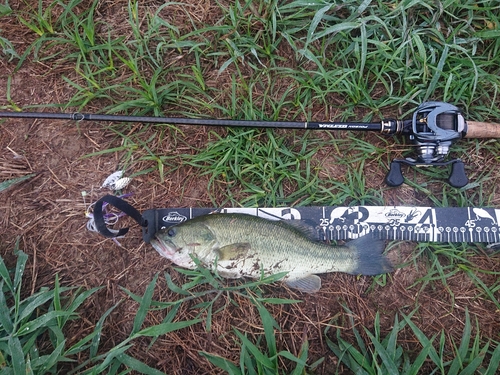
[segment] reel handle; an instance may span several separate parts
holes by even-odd
[[[491,123],[471,121],[467,121],[467,130],[465,138],[500,138],[500,123]]]
[[[456,188],[460,188],[466,186],[469,181],[466,175],[464,163],[461,160],[457,159],[452,164],[452,168],[448,181],[450,185]]]

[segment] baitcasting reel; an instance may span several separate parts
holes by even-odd
[[[465,186],[469,181],[465,173],[464,163],[459,159],[444,161],[449,152],[449,148],[454,141],[465,136],[467,130],[467,126],[464,118],[460,111],[457,107],[447,103],[441,102],[426,102],[417,107],[412,119],[405,123],[405,128],[402,133],[409,135],[410,140],[416,145],[418,154],[417,158],[396,159],[391,162],[390,170],[386,177],[386,183],[390,186],[394,187],[399,186],[405,181],[401,169],[402,164],[420,167],[452,165],[448,181],[451,186],[458,188]]]

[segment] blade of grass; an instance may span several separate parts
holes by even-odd
[[[21,343],[18,337],[9,336],[8,341],[8,349],[10,353],[12,360],[12,369],[14,375],[25,375],[27,370],[26,369],[26,362],[24,353],[22,347]]]
[[[201,322],[201,319],[194,319],[189,321],[173,322],[163,323],[153,326],[145,328],[139,331],[132,336],[133,337],[147,336],[148,337],[155,337],[166,334],[170,332],[182,329]]]
[[[91,344],[89,349],[90,359],[92,359],[96,357],[99,347],[103,326],[106,319],[116,307],[120,305],[122,301],[118,301],[115,305],[108,309],[100,318],[96,325],[92,334],[92,339]]]
[[[220,369],[221,369],[227,372],[228,374],[233,375],[241,375],[243,374],[239,368],[230,361],[222,357],[218,356],[205,352],[199,352],[200,355],[204,357],[211,363]]]
[[[140,305],[135,317],[131,334],[134,334],[139,331],[145,319],[149,309],[151,305],[152,298],[156,284],[159,274],[157,273],[147,287],[143,297],[142,297]]]
[[[275,364],[270,360],[268,356],[264,355],[257,346],[253,343],[243,334],[239,331],[235,329],[234,331],[237,336],[241,341],[244,346],[255,359],[257,363],[269,369],[275,369]]]
[[[132,370],[137,371],[142,374],[151,375],[164,375],[163,372],[153,368],[138,360],[124,353],[122,353],[116,357],[118,360],[120,362],[128,368]]]
[[[9,335],[13,334],[14,329],[14,325],[12,319],[11,321],[10,312],[8,308],[7,309],[7,304],[4,292],[3,293],[4,281],[3,279],[1,282],[0,280],[0,304],[3,308],[0,309],[0,323],[3,329]]]

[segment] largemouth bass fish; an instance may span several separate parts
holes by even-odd
[[[219,275],[228,278],[250,277],[254,279],[282,272],[288,272],[283,280],[289,287],[310,293],[317,292],[321,286],[321,278],[315,274],[331,272],[343,272],[351,274],[374,275],[392,271],[390,263],[383,254],[384,242],[365,236],[349,242],[343,246],[334,246],[312,240],[311,235],[312,228],[302,224],[292,223],[288,221],[273,221],[246,214],[230,213],[205,215],[158,231],[151,243],[158,253],[179,266],[190,269],[197,268],[193,258],[197,258],[204,266],[217,271]]]

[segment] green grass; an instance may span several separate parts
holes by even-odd
[[[0,193],[14,186],[31,178],[35,176],[35,174],[27,174],[27,175],[19,177],[4,181],[0,183]]]
[[[416,106],[426,100],[445,100],[461,107],[469,119],[484,120],[499,119],[500,12],[496,1],[346,1],[337,4],[318,0],[219,2],[211,23],[198,19],[192,6],[171,2],[147,9],[138,1],[129,1],[120,29],[108,24],[99,16],[97,0],[88,5],[81,0],[43,2],[39,1],[14,12],[6,1],[0,5],[0,18],[18,21],[32,37],[32,44],[21,54],[16,43],[0,35],[0,52],[5,59],[16,61],[18,70],[31,60],[70,68],[62,79],[74,93],[68,102],[45,105],[70,110],[84,110],[95,105],[107,113],[282,120],[370,120],[382,117],[409,117]],[[108,127],[121,145],[86,156],[91,157],[119,153],[123,169],[146,165],[135,174],[149,173],[162,182],[173,172],[188,166],[198,175],[207,176],[211,204],[250,206],[368,204],[384,204],[387,188],[367,177],[367,170],[386,171],[391,159],[409,152],[402,139],[375,140],[369,136],[352,133],[343,135],[246,129],[213,130],[205,144],[192,144],[189,137],[191,130],[167,125],[134,127],[129,124],[113,124]],[[110,309],[96,325],[94,332],[68,348],[62,331],[81,303],[95,291],[77,292],[57,285],[22,299],[19,286],[26,257],[20,251],[13,281],[2,262],[2,298],[10,303],[8,312],[2,311],[2,332],[0,339],[4,361],[17,372],[52,370],[79,352],[89,353],[80,370],[117,372],[120,364],[147,373],[156,373],[126,354],[131,342],[140,337],[155,337],[202,320],[209,331],[216,299],[228,293],[242,293],[259,285],[246,285],[229,290],[204,271],[183,271],[190,282],[178,287],[167,278],[168,287],[180,297],[166,307],[151,299],[157,279],[153,279],[143,296],[129,295],[140,304],[129,338],[102,354],[98,337]],[[467,314],[462,342],[456,342],[452,351],[445,351],[445,333],[426,338],[407,315],[401,315],[387,336],[382,335],[376,319],[373,329],[352,330],[357,342],[346,342],[339,329],[326,343],[344,365],[361,373],[417,373],[425,361],[432,364],[438,373],[493,373],[499,357],[498,343],[482,341],[481,332],[471,333],[472,322]],[[456,297],[449,285],[454,276],[464,273],[483,298],[498,308],[499,280],[487,286],[480,276],[497,273],[477,267],[470,259],[474,256],[461,245],[418,244],[411,262],[425,268],[425,274],[409,289],[445,288],[453,301]],[[498,170],[479,163],[466,167],[472,182],[460,190],[442,183],[449,173],[438,168],[405,170],[406,180],[414,195],[423,197],[434,206],[494,205]],[[261,300],[254,299],[265,335],[255,342],[240,331],[233,330],[241,348],[239,364],[206,352],[199,352],[213,364],[231,373],[275,373],[278,369],[280,356],[294,363],[296,374],[311,368],[306,340],[298,357],[277,348],[273,334],[280,329]],[[499,142],[473,140],[453,145],[453,155],[473,164],[483,157],[490,163],[499,161]],[[186,322],[173,322],[179,307],[195,298],[204,299],[197,307],[197,319]],[[141,328],[148,310],[168,307],[169,311],[159,327]],[[397,339],[401,330],[411,331],[422,347],[418,353],[411,353]],[[41,335],[49,336],[50,351],[37,355],[35,339]],[[10,79],[6,91],[10,109],[20,108],[10,97]],[[194,292],[190,289],[211,284],[209,292]],[[175,7],[181,22],[166,16]]]
[[[296,364],[293,373],[299,374],[303,373],[304,368],[309,367],[306,362],[307,356],[307,341],[303,345],[300,358],[285,350],[278,351],[275,335],[281,329],[265,306],[272,304],[294,304],[302,302],[298,300],[275,298],[266,298],[260,287],[277,281],[282,278],[284,274],[275,275],[252,282],[231,286],[222,281],[220,277],[212,274],[205,268],[200,267],[195,270],[176,269],[190,280],[181,286],[174,284],[169,274],[164,273],[168,288],[179,297],[173,302],[161,302],[151,300],[152,294],[148,294],[147,298],[135,295],[126,291],[132,298],[141,304],[137,316],[145,316],[148,308],[168,310],[165,320],[171,319],[177,311],[192,301],[199,302],[189,308],[190,312],[194,312],[197,321],[202,321],[206,332],[212,332],[212,320],[218,315],[227,314],[228,305],[242,304],[237,302],[235,296],[246,300],[257,309],[263,325],[264,336],[259,338],[257,343],[252,342],[246,334],[235,328],[234,333],[239,341],[241,346],[239,367],[228,359],[200,350],[199,355],[206,358],[214,365],[233,374],[249,374],[253,373],[276,374],[280,369],[278,359],[282,357]],[[148,290],[152,293],[157,277],[149,285]],[[262,337],[266,343],[267,350],[262,350],[261,345]],[[226,302],[221,303],[224,298]]]
[[[16,58],[20,57],[15,50],[15,49],[12,44],[9,40],[5,38],[0,36],[0,48],[1,54],[2,54],[7,57],[9,57],[9,61],[11,61]],[[0,3],[0,17],[5,16],[6,16],[12,13],[12,10],[7,0],[4,4]],[[0,28],[0,34],[2,30]]]
[[[213,25],[202,25],[190,16],[188,25],[175,25],[161,17],[163,11],[170,3],[149,12],[141,8],[138,2],[130,2],[128,9],[128,29],[132,38],[117,37],[111,28],[105,33],[96,34],[94,29],[101,25],[95,18],[96,3],[83,11],[76,11],[81,1],[75,0],[65,4],[57,0],[44,8],[41,2],[28,13],[17,15],[18,19],[38,36],[33,45],[42,60],[53,58],[51,47],[60,45],[71,51],[65,60],[73,65],[86,84],[70,105],[85,105],[84,92],[91,98],[102,98],[104,89],[108,89],[107,99],[120,101],[110,106],[107,111],[124,110],[141,113],[159,114],[167,104],[193,109],[192,98],[206,109],[220,109],[222,116],[235,117],[235,110],[241,113],[241,101],[249,100],[256,88],[268,90],[249,109],[262,116],[262,101],[275,98],[276,82],[286,78],[291,89],[279,103],[281,107],[293,106],[308,117],[316,104],[328,108],[331,98],[345,98],[342,119],[355,116],[353,109],[368,108],[371,116],[381,114],[384,107],[408,104],[407,110],[426,100],[439,98],[472,110],[476,118],[499,115],[494,100],[499,79],[496,73],[495,58],[498,52],[498,35],[493,28],[498,18],[492,2],[484,1],[477,8],[474,2],[464,1],[459,4],[447,2],[438,7],[432,2],[402,2],[395,6],[382,3],[371,4],[349,1],[337,6],[319,1],[299,1],[285,2],[267,1],[239,3],[230,6],[220,5],[220,21]],[[207,84],[204,74],[210,66],[220,74],[229,72],[236,77],[234,107],[212,102],[212,98],[222,94],[219,88]],[[111,79],[124,68],[132,75],[118,85],[109,84]],[[165,70],[164,61],[176,56],[182,57],[181,63],[170,63]],[[56,20],[50,11],[59,7],[64,9]],[[293,55],[284,57],[280,55],[282,48],[292,49]],[[146,30],[140,30],[139,20],[145,16]],[[290,58],[297,62],[294,70],[286,65]],[[174,71],[179,80],[164,79]],[[177,82],[178,86],[169,88],[165,81]],[[190,7],[186,6],[183,11],[189,16]],[[274,115],[266,108],[265,117]],[[210,62],[202,67],[203,59]]]
[[[226,359],[204,352],[200,352],[200,355],[204,356],[214,365],[230,374],[276,374],[281,373],[278,359],[281,357],[287,359],[296,364],[295,365],[292,372],[286,372],[294,375],[303,374],[306,368],[314,368],[315,364],[308,366],[306,362],[308,358],[308,342],[304,341],[300,349],[300,355],[298,358],[288,351],[278,351],[276,343],[275,330],[280,330],[279,326],[267,309],[258,301],[254,300],[262,322],[267,350],[263,352],[261,346],[251,342],[245,334],[236,329],[234,331],[241,343],[240,359],[239,366]]]
[[[102,352],[100,345],[103,326],[107,317],[118,306],[120,302],[105,312],[96,324],[93,331],[76,342],[71,342],[66,334],[69,323],[78,319],[77,311],[99,288],[85,290],[81,287],[62,287],[56,274],[53,288],[44,287],[30,295],[23,287],[23,278],[29,257],[15,245],[14,253],[17,259],[14,269],[9,269],[0,256],[0,303],[2,307],[0,315],[0,368],[2,373],[23,374],[38,374],[59,373],[63,368],[65,373],[92,374],[106,372],[110,374],[118,373],[119,368],[125,366],[130,369],[146,374],[163,374],[128,355],[126,351],[132,346],[134,341],[142,337],[155,338],[200,322],[199,318],[188,321],[173,321],[176,317],[175,312],[159,325],[142,327],[156,282],[156,277],[145,292],[134,320],[133,328],[128,338],[106,351]],[[77,358],[88,357],[85,361],[79,363]]]
[[[324,331],[327,338],[327,344],[345,366],[357,374],[402,374],[406,375],[424,373],[449,374],[471,374],[478,373],[492,375],[496,373],[500,364],[500,347],[498,342],[488,342],[482,345],[478,330],[474,337],[469,314],[466,310],[464,330],[460,342],[453,342],[453,348],[452,352],[447,352],[444,345],[446,332],[442,331],[430,338],[425,336],[412,320],[413,311],[409,316],[403,315],[401,322],[396,314],[392,328],[387,336],[381,337],[380,317],[377,312],[372,330],[364,329],[365,333],[369,339],[369,347],[365,343],[351,316],[350,323],[357,342],[353,344],[344,340],[339,329],[336,333],[335,341],[328,336],[329,327]],[[419,351],[410,352],[398,342],[398,335],[403,332],[407,326],[413,331],[421,347]]]
[[[253,119],[326,119],[334,112],[338,120],[367,120],[384,115],[384,108],[403,107],[405,117],[422,101],[437,99],[451,102],[462,107],[468,115],[477,119],[499,117],[496,89],[500,84],[496,68],[499,44],[494,26],[498,18],[493,3],[484,0],[478,8],[472,0],[459,3],[445,2],[438,7],[432,2],[402,2],[397,5],[351,1],[336,5],[315,1],[262,1],[219,5],[219,18],[215,24],[202,24],[190,15],[191,7],[169,2],[156,9],[144,9],[135,1],[129,2],[126,32],[131,34],[126,38],[95,18],[96,2],[84,10],[79,10],[80,0],[65,4],[56,0],[44,8],[40,3],[28,14],[17,15],[18,19],[38,36],[27,52],[44,61],[58,57],[65,51],[64,62],[73,66],[76,74],[64,79],[75,91],[73,98],[62,106],[81,108],[92,102],[108,102],[105,112],[159,115],[182,115]],[[137,147],[135,160],[154,160],[161,177],[185,161],[181,158],[172,163],[161,157],[162,151],[144,145],[147,141],[142,130],[130,139]],[[258,199],[265,192],[284,189],[283,180],[278,178],[272,189],[246,188],[244,202],[266,204],[266,200]],[[423,171],[409,171],[408,178],[422,174],[429,183],[444,181],[448,172],[438,167]],[[163,16],[169,7],[180,7],[188,22],[179,26]],[[363,160],[375,158],[370,150],[362,150],[351,172],[358,174]],[[487,171],[474,175],[474,180],[466,189],[476,188],[490,177]],[[222,77],[230,80],[230,87],[221,88],[212,82]],[[304,142],[305,155],[316,152],[315,142]],[[375,192],[367,197],[363,195],[354,200],[359,202],[379,200]],[[212,181],[218,178],[221,169],[210,171]],[[50,9],[64,8],[58,17],[53,16]],[[467,154],[467,150],[459,145],[454,154]],[[377,158],[379,166],[386,168],[389,161]],[[127,125],[119,125],[119,134],[125,134]],[[168,133],[171,142],[178,142],[176,134]],[[364,139],[357,133],[354,148]],[[264,148],[273,147],[273,139],[269,138]],[[158,126],[155,131],[161,137],[165,131]],[[256,185],[251,173],[247,185]],[[275,165],[276,173],[288,163]],[[215,149],[223,147],[226,141],[221,139]],[[328,199],[323,192],[316,200]],[[345,197],[340,186],[339,200]],[[198,159],[210,158],[210,155],[199,155]],[[299,179],[310,179],[306,172]],[[97,34],[95,28],[106,30]],[[334,162],[343,163],[342,156]]]

